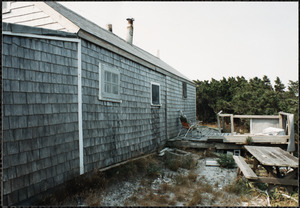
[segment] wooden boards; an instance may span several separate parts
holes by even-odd
[[[243,173],[245,177],[245,178],[254,180],[258,179],[258,177],[249,166],[245,161],[243,157],[241,156],[236,156],[234,155],[233,157],[236,163],[240,169]]]
[[[287,152],[278,147],[258,146],[247,146],[246,144],[245,149],[251,153],[261,164],[269,166],[288,167],[298,168],[298,159]]]
[[[259,177],[258,180],[259,182],[264,183],[279,185],[285,185],[298,186],[298,180],[294,179],[277,178],[263,177]]]
[[[224,143],[235,143],[244,144],[246,140],[247,137],[251,135],[226,135],[222,134],[220,135],[204,135],[204,137],[206,137],[208,141],[211,140],[223,140]],[[284,135],[280,136],[251,136],[252,139],[254,143],[260,143],[279,144],[287,144],[287,141],[289,137],[288,135]]]

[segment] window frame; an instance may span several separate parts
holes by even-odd
[[[150,95],[151,105],[154,106],[160,107],[161,105],[161,88],[160,84],[155,82],[151,82],[150,93]],[[157,104],[153,103],[153,92],[152,94],[153,89],[153,85],[158,86],[159,91],[158,89],[159,96],[158,94],[159,103]]]
[[[183,99],[187,99],[188,96],[187,91],[187,83],[186,82],[182,82],[182,95]]]
[[[99,96],[99,100],[104,101],[117,102],[121,103],[122,102],[121,98],[120,89],[120,70],[116,67],[115,66],[103,63],[100,62],[99,65]],[[105,92],[105,84],[108,84],[113,85],[113,82],[107,83],[107,81],[105,79],[105,72],[109,72],[109,73],[118,75],[117,79],[118,83],[118,94],[111,93]]]

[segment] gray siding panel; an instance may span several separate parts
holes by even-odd
[[[78,120],[77,71],[77,44],[68,42],[30,38],[14,37],[4,35],[3,48],[3,104],[3,155],[3,164],[4,204],[11,204],[21,201],[66,181],[79,174]],[[96,168],[103,168],[145,153],[149,153],[165,143],[167,139],[176,136],[180,128],[179,115],[179,110],[183,111],[190,120],[195,120],[196,110],[196,88],[187,82],[187,98],[182,97],[182,79],[167,76],[89,42],[82,39],[82,100],[84,163],[84,171],[89,172]],[[99,100],[99,62],[116,66],[120,71],[120,85],[121,103]],[[151,82],[160,83],[161,107],[151,106]]]
[[[71,47],[73,52],[77,51],[76,43],[68,43],[68,49],[57,46],[59,42],[63,45],[62,41],[52,41],[37,39],[18,37],[13,37],[4,35],[3,54],[3,80],[5,80],[3,87],[3,104],[4,112],[3,119],[4,123],[3,136],[3,158],[4,204],[13,204],[28,198],[65,181],[63,177],[56,177],[62,173],[66,178],[70,178],[79,173],[78,148],[78,133],[77,106],[77,86],[77,67],[69,66],[68,60],[77,60],[77,53],[69,53]],[[57,62],[58,57],[62,58],[63,61]],[[62,54],[64,56],[56,56],[56,53]],[[59,69],[61,71],[57,73],[52,72]],[[78,154],[69,154],[74,151]]]
[[[111,165],[153,150],[157,147],[164,144],[166,138],[165,119],[165,101],[163,98],[160,107],[152,107],[150,103],[150,83],[155,82],[160,83],[161,91],[161,98],[165,97],[166,88],[165,83],[166,76],[155,72],[145,67],[104,49],[87,41],[82,41],[83,62],[82,66],[83,86],[83,123],[85,162],[86,171],[90,171],[95,168],[100,168]],[[120,90],[122,103],[117,103],[98,100],[99,86],[99,77],[98,70],[99,62],[118,66],[120,73]]]

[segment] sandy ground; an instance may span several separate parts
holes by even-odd
[[[217,166],[206,166],[206,160],[212,161],[217,159],[208,157],[203,158],[203,155],[196,154],[192,154],[197,163],[196,167],[191,170],[180,168],[176,171],[172,171],[164,166],[161,172],[162,174],[154,178],[139,175],[124,180],[120,180],[107,187],[104,192],[94,193],[82,199],[81,203],[69,200],[61,205],[98,206],[153,206],[188,206],[198,189],[209,184],[212,190],[208,192],[204,191],[200,193],[203,198],[200,203],[196,203],[197,206],[267,206],[267,201],[265,197],[256,197],[252,198],[248,197],[241,198],[241,196],[226,192],[223,188],[236,181],[237,168],[229,169],[221,168]],[[176,183],[176,177],[181,176],[187,176],[192,172],[195,176],[195,181],[188,186],[181,186]],[[180,190],[168,189],[164,190],[163,187],[175,187]]]
[[[225,186],[234,182],[236,178],[236,168],[232,169],[226,169],[218,167],[208,166],[204,165],[206,160],[213,160],[213,158],[200,159],[196,156],[198,160],[197,168],[193,171],[198,175],[196,180],[200,180],[213,186],[216,191],[221,191]],[[133,181],[125,181],[114,185],[108,188],[105,195],[103,195],[101,201],[100,206],[122,206],[127,205],[126,200],[134,195],[142,189],[143,185],[141,184],[142,178],[137,178]],[[163,175],[157,178],[152,181],[151,186],[152,191],[156,194],[156,191],[160,189],[160,186],[164,183],[172,184],[175,176],[179,174],[184,175],[188,175],[190,170],[180,168],[175,172],[168,169],[164,169]],[[181,202],[177,202],[174,206],[183,206],[187,204]],[[204,205],[211,205],[210,200],[204,201]],[[172,193],[170,193],[169,198],[173,197]],[[209,195],[205,197],[209,199]],[[141,195],[146,193],[140,193]]]

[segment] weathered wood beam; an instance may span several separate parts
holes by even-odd
[[[258,177],[245,161],[243,157],[241,156],[235,156],[234,154],[233,158],[240,169],[245,177],[245,178],[249,179],[256,180]]]
[[[234,114],[219,114],[220,117],[229,117],[233,115]]]
[[[298,180],[294,179],[277,178],[263,177],[258,177],[257,181],[261,182],[262,183],[274,184],[281,185],[285,185],[298,186]]]
[[[278,115],[233,115],[234,118],[249,118],[249,119],[251,118],[254,119],[252,118],[257,119],[278,119],[281,117]]]
[[[280,114],[283,115],[288,116],[292,114],[288,113],[282,112],[279,112],[279,116]]]
[[[121,165],[123,165],[129,162],[133,162],[133,161],[137,160],[151,156],[152,156],[157,153],[155,152],[151,153],[150,153],[146,155],[140,156],[135,158],[129,159],[125,161],[112,165],[104,168],[98,169],[100,171],[105,171],[112,168],[117,167]]]

